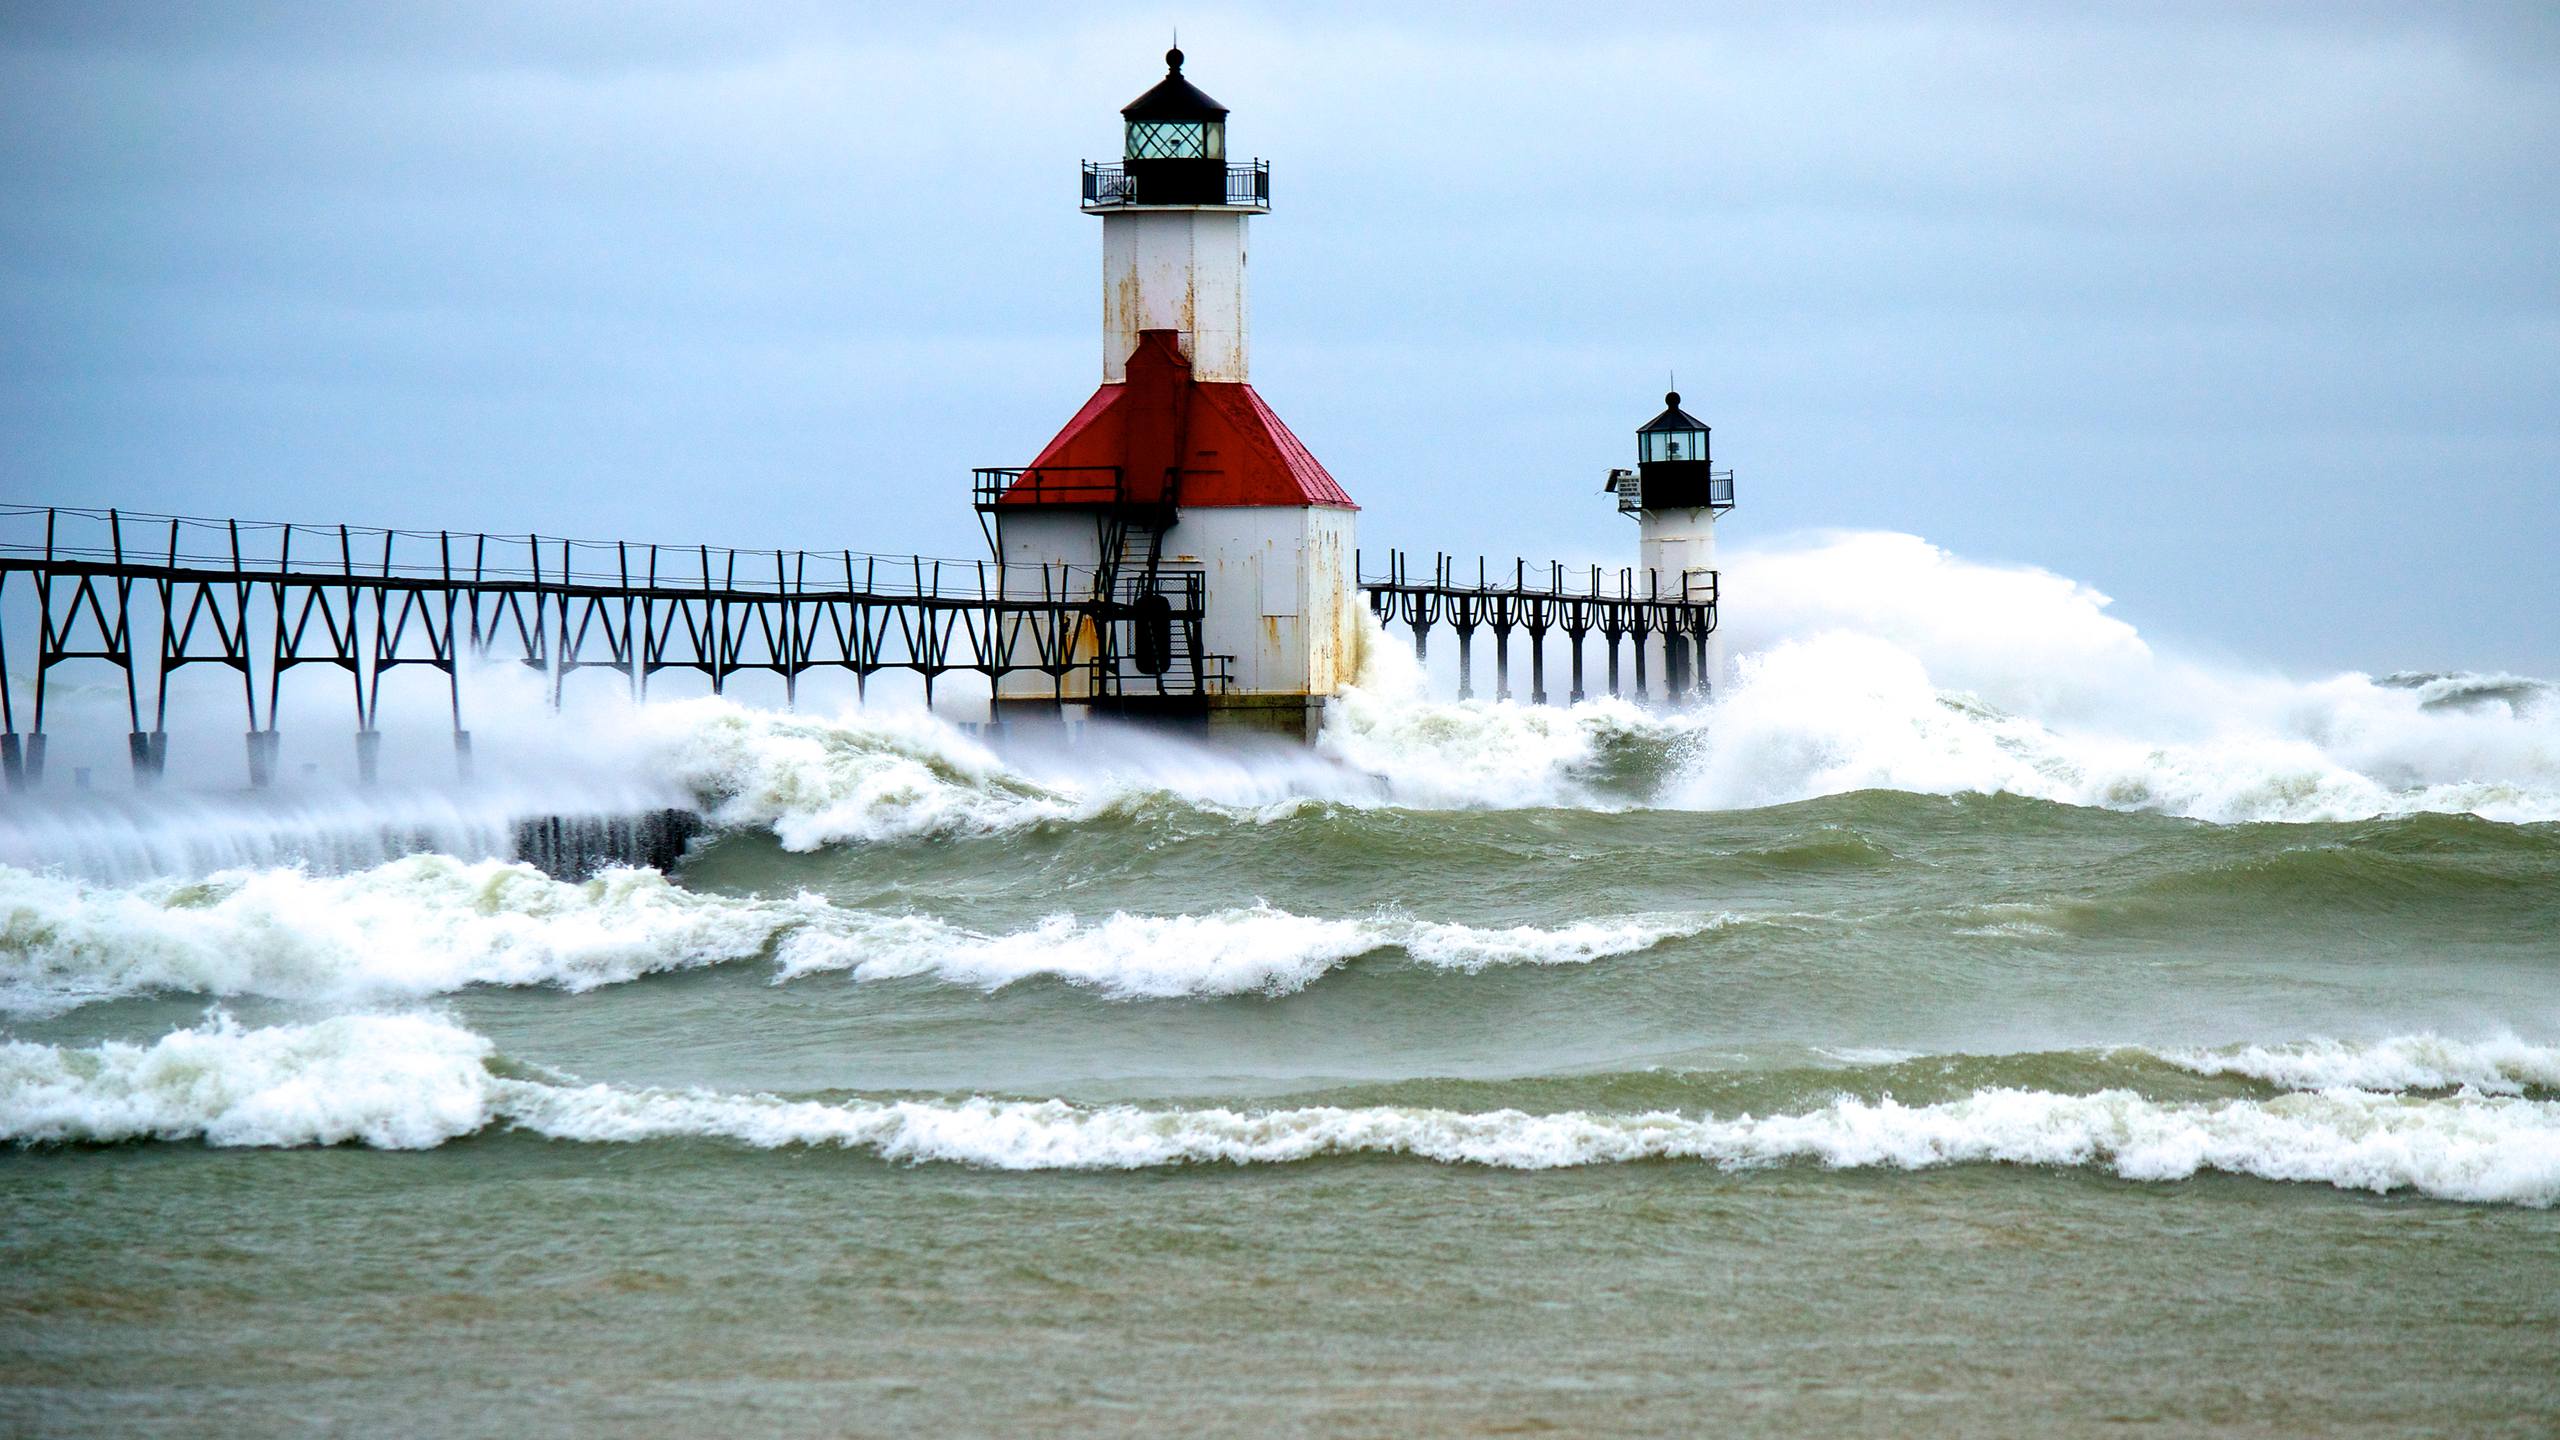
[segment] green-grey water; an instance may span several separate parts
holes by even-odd
[[[2560,1417],[2560,824],[2429,813],[2322,822],[2230,823],[1997,794],[1869,790],[1758,808],[1661,808],[1669,751],[1591,759],[1582,801],[1487,809],[1315,798],[1235,805],[1142,786],[1108,803],[784,849],[779,826],[723,829],[673,875],[557,884],[493,862],[421,857],[347,871],[108,883],[8,870],[0,949],[11,962],[0,1174],[0,1429],[24,1434],[1898,1434],[2541,1435]],[[929,781],[990,804],[1036,781],[957,768]]]

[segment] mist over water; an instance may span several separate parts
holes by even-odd
[[[413,741],[378,789],[298,769],[265,794],[218,783],[10,797],[0,830],[0,1180],[29,1234],[0,1303],[57,1318],[118,1283],[108,1254],[245,1194],[233,1231],[373,1223],[414,1247],[467,1246],[540,1270],[542,1255],[599,1246],[598,1302],[530,1292],[500,1300],[521,1344],[564,1346],[599,1304],[668,1349],[776,1344],[736,1317],[971,1274],[932,1314],[1072,1370],[1035,1324],[1068,1285],[1194,1316],[1213,1365],[1248,1367],[1235,1275],[1276,1265],[1301,1303],[1374,1349],[1501,1331],[1462,1291],[1565,1347],[1538,1297],[1580,1292],[1681,1366],[1806,1315],[1888,1353],[1895,1312],[1855,1304],[1828,1256],[1863,1254],[1860,1286],[1928,1296],[1996,1348],[2079,1326],[2090,1393],[2137,1373],[2167,1393],[2230,1382],[2231,1345],[2161,1353],[2064,1300],[2101,1283],[2152,1324],[2212,1275],[2253,1276],[2303,1326],[2371,1335],[2452,1430],[2552,1398],[2512,1383],[2559,1290],[2560,1090],[2560,690],[2535,677],[2417,672],[2295,678],[2157,645],[2065,577],[1962,560],[1911,536],[1858,532],[1761,548],[1728,566],[1735,662],[1710,704],[1669,712],[1604,697],[1565,708],[1439,699],[1401,633],[1370,633],[1360,677],[1313,747],[1225,746],[1120,729],[992,740],[914,707],[771,709],[708,696],[633,706],[597,687],[551,715],[532,676],[474,676],[476,778],[452,780],[431,706],[389,716]],[[680,865],[561,880],[509,858],[517,820],[689,806],[710,825]],[[260,1294],[270,1344],[452,1346],[322,1289]],[[1391,1335],[1312,1273],[1344,1261],[1435,1303]],[[2451,1337],[2363,1306],[2372,1285],[2467,1296],[2483,1328]],[[794,1333],[894,1349],[917,1316],[846,1298]],[[58,1337],[176,1355],[187,1318],[155,1310]],[[1432,1355],[1474,1393],[1505,1393],[1517,1354],[1486,1339]],[[169,1259],[166,1284],[208,1295],[237,1284],[218,1245]],[[245,1350],[252,1415],[284,1415],[294,1390]],[[777,1251],[758,1224],[705,1224],[763,1196],[801,1243]],[[2391,1227],[2438,1214],[2484,1217],[2436,1250]],[[727,1322],[641,1302],[662,1289],[727,1296]],[[614,1227],[542,1198],[558,1183],[606,1195]],[[2335,1394],[2375,1360],[2299,1352]],[[2361,1249],[2359,1287],[2307,1284],[2342,1247]],[[1606,1275],[1654,1277],[1622,1295],[1570,1267],[1599,1252]],[[1240,1226],[1210,1265],[1179,1237]],[[451,1209],[410,1205],[422,1175],[462,1197]],[[79,1205],[109,1175],[133,1187],[121,1208]],[[598,1374],[651,1385],[640,1359],[606,1355]],[[400,1306],[467,1303],[400,1278]]]

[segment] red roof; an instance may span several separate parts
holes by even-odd
[[[1126,477],[1129,500],[1153,501],[1168,471],[1179,468],[1178,502],[1182,507],[1307,506],[1357,508],[1338,483],[1248,383],[1196,381],[1170,330],[1143,331],[1122,383],[1105,383],[1042,450],[1029,469],[999,504],[1092,503],[1114,467]]]

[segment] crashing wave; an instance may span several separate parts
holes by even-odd
[[[1055,978],[1122,999],[1294,993],[1347,960],[1393,949],[1429,967],[1473,973],[1494,965],[1573,965],[1640,950],[1725,923],[1730,917],[1639,917],[1556,926],[1481,927],[1387,915],[1348,919],[1313,918],[1261,905],[1195,915],[1145,916],[1117,913],[1094,923],[1059,914],[1019,933],[987,934],[912,916],[896,921],[894,938],[876,932],[849,936],[803,932],[786,948],[784,978],[821,970],[847,970],[862,981],[920,975],[992,990],[1031,978]]]
[[[582,884],[556,881],[527,865],[420,855],[342,876],[313,876],[295,868],[223,872],[202,881],[163,881],[121,890],[0,867],[0,1013],[45,1014],[124,995],[165,992],[349,1002],[437,994],[475,985],[547,985],[573,991],[759,955],[787,930],[827,911],[822,900],[740,901],[686,891],[648,870],[609,870]]]
[[[1420,965],[1468,972],[1494,965],[1583,963],[1707,930],[1729,916],[1630,916],[1542,926],[1482,927],[1389,914],[1321,919],[1258,904],[1189,915],[1051,916],[1020,932],[986,932],[928,916],[842,908],[808,892],[781,899],[687,891],[648,869],[610,869],[580,884],[555,880],[526,865],[423,855],[344,876],[313,876],[297,870],[244,871],[116,889],[0,867],[0,1014],[50,1014],[118,996],[166,992],[346,1002],[422,997],[479,985],[552,987],[576,992],[665,972],[771,957],[779,981],[823,971],[849,971],[858,980],[922,977],[990,989],[1045,976],[1121,999],[1293,993],[1357,956],[1398,950]]]
[[[2250,1045],[2224,1050],[2156,1050],[2148,1053],[2199,1075],[2245,1077],[2292,1089],[2315,1090],[2342,1088],[2381,1092],[2469,1089],[2488,1094],[2516,1095],[2532,1090],[2560,1090],[2560,1047],[2533,1045],[2511,1035],[2471,1042],[2422,1033],[2359,1044],[2322,1039],[2287,1045]]]
[[[786,850],[983,835],[1101,820],[1162,806],[1250,824],[1318,805],[1436,809],[1734,810],[1874,789],[1936,794],[2007,793],[2051,802],[2234,823],[2341,821],[2429,812],[2471,813],[2502,822],[2560,821],[2560,689],[2515,675],[2345,674],[2314,682],[2177,659],[2154,649],[2092,589],[2041,570],[1970,563],[1911,535],[1837,534],[1740,552],[1727,567],[1728,637],[1739,659],[1710,706],[1667,713],[1604,697],[1567,707],[1434,699],[1406,644],[1365,620],[1357,685],[1339,698],[1313,751],[1247,750],[1096,729],[1062,752],[1016,741],[996,750],[940,716],[887,705],[822,714],[769,712],[715,697],[632,706],[598,695],[554,718],[540,695],[518,695],[482,725],[489,794],[458,807],[413,796],[394,820],[480,854],[508,816],[689,799],[719,825],[769,831]],[[0,825],[0,859],[61,855],[86,874],[214,853],[167,820],[178,797],[161,795],[145,821],[110,815],[99,825],[29,811]],[[322,863],[342,840],[370,858],[383,852],[382,817],[344,815],[293,843]],[[256,805],[217,825],[229,846],[273,826],[274,805]]]
[[[2547,1207],[2560,1200],[2560,1103],[2468,1092],[2432,1098],[2343,1088],[2230,1101],[2156,1101],[2122,1088],[2082,1094],[1990,1087],[1935,1105],[1845,1097],[1797,1114],[1714,1116],[1675,1111],[1539,1113],[1391,1105],[1162,1108],[994,1098],[797,1100],[769,1095],[585,1085],[499,1073],[489,1041],[448,1021],[424,1016],[344,1016],[311,1024],[248,1029],[221,1018],[144,1045],[0,1045],[0,1137],[24,1144],[197,1140],[221,1146],[365,1145],[420,1150],[500,1128],[590,1144],[709,1139],[760,1147],[839,1146],[907,1163],[942,1162],[1005,1170],[1101,1170],[1199,1164],[1268,1165],[1370,1153],[1521,1170],[1687,1160],[1734,1171],[1789,1163],[1908,1171],[1969,1163],[2098,1168],[2137,1182],[2179,1181],[2207,1171],[2384,1193],[2405,1190],[2444,1199]]]

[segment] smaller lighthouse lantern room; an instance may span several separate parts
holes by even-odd
[[[978,502],[1011,588],[1033,575],[1070,574],[1085,596],[1072,633],[1052,636],[1053,672],[1008,674],[998,691],[998,712],[1019,718],[1071,703],[1106,712],[1184,717],[1312,737],[1328,699],[1349,681],[1359,615],[1352,570],[1356,505],[1250,383],[1247,222],[1271,210],[1268,164],[1228,158],[1227,108],[1191,83],[1175,48],[1162,79],[1122,110],[1122,157],[1083,165],[1080,208],[1102,220],[1101,385],[1027,467],[978,471]]]

